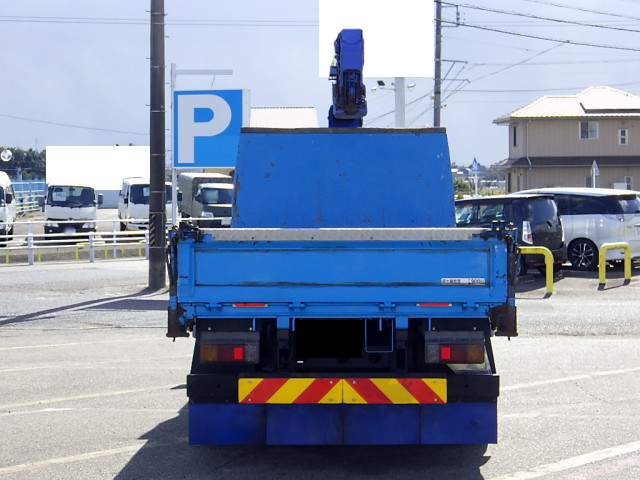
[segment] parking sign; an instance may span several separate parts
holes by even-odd
[[[242,123],[243,101],[242,90],[219,90],[215,91],[174,91],[174,133],[174,142],[173,149],[174,167],[200,167],[233,166],[236,159],[238,140]]]

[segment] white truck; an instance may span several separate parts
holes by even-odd
[[[200,227],[229,227],[231,218],[231,207],[233,196],[233,176],[220,173],[203,173],[185,172],[178,175],[179,198],[178,203],[180,213],[182,218],[192,218]]]
[[[47,188],[47,192],[45,198],[40,199],[40,203],[44,208],[44,235],[55,234],[64,234],[74,236],[78,233],[95,232],[98,206],[103,203],[103,194],[97,194],[93,187],[85,185],[50,184]]]
[[[123,184],[119,194],[118,207],[118,217],[120,220],[120,230],[123,231],[127,230],[144,231],[148,229],[149,206],[150,194],[150,179],[142,177],[129,177],[123,179]],[[172,184],[166,181],[165,185],[166,205],[167,223],[171,224]]]
[[[11,182],[6,172],[0,171],[0,246],[5,246],[7,241],[10,240],[13,233],[13,225],[16,215],[16,200]]]

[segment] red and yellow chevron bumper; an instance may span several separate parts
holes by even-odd
[[[238,382],[238,402],[245,404],[443,404],[447,403],[447,379],[439,378],[280,378],[241,378]]]

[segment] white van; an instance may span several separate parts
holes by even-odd
[[[640,257],[640,192],[625,190],[601,188],[553,187],[555,188],[539,188],[517,193],[540,193],[553,195],[562,221],[568,259],[574,268],[581,270],[593,270],[598,267],[599,251],[604,243],[626,242],[630,247],[632,259]],[[606,261],[622,260],[624,256],[623,250],[607,250]]]
[[[13,226],[16,216],[16,203],[14,191],[10,180],[6,172],[0,171],[0,246],[5,246],[7,241],[12,239],[13,231]]]
[[[119,195],[118,206],[118,217],[120,220],[120,230],[147,230],[148,226],[150,191],[150,182],[148,178],[138,177],[129,177],[122,180],[124,181]],[[166,182],[165,186],[167,222],[170,222],[171,215],[172,193],[171,182]]]

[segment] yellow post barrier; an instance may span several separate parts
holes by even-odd
[[[625,280],[631,280],[631,255],[630,246],[625,242],[618,242],[616,243],[605,243],[600,247],[599,256],[599,284],[603,286],[606,282],[606,251],[613,249],[624,249],[624,276]]]
[[[544,247],[526,246],[517,246],[517,252],[524,254],[540,254],[544,255],[545,261],[546,286],[546,290],[549,294],[553,293],[553,256],[551,252],[548,248]]]

